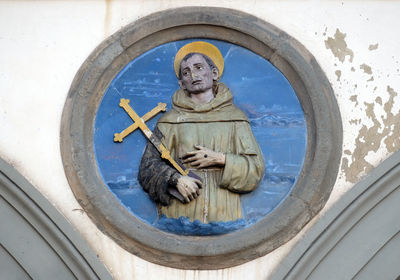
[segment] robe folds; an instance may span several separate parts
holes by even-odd
[[[257,187],[264,174],[264,162],[262,154],[251,130],[248,119],[244,113],[233,104],[231,91],[223,84],[219,84],[215,98],[205,105],[196,103],[181,89],[174,94],[172,101],[172,109],[161,117],[156,126],[154,133],[161,138],[163,143],[170,152],[172,157],[176,160],[182,157],[185,153],[195,150],[195,145],[200,145],[215,151],[224,153],[226,158],[225,167],[214,167],[199,169],[190,169],[202,179],[203,186],[198,197],[189,203],[185,204],[174,198],[168,192],[168,187],[175,187],[178,179],[181,175],[168,163],[162,159],[156,149],[149,142],[146,148],[140,165],[138,178],[143,188],[159,206],[160,214],[170,218],[187,217],[190,221],[198,220],[203,223],[233,221],[243,218],[240,200],[240,194],[252,191]]]

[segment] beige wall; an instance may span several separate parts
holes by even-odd
[[[343,119],[343,154],[338,179],[326,207],[300,234],[282,247],[263,257],[238,267],[215,271],[183,271],[152,264],[128,253],[99,231],[83,211],[73,196],[65,176],[60,155],[59,140],[61,114],[68,90],[78,69],[94,48],[103,40],[122,27],[148,14],[170,8],[197,5],[199,1],[71,1],[0,1],[0,128],[2,132],[0,139],[0,156],[10,163],[47,197],[74,226],[88,242],[116,279],[255,279],[266,278],[307,231],[337,200],[375,166],[400,147],[400,56],[399,52],[400,38],[396,29],[400,24],[400,2],[384,1],[348,1],[308,1],[303,3],[299,1],[203,1],[201,5],[233,8],[255,15],[285,31],[298,40],[314,55],[332,84]]]

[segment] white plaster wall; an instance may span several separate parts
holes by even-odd
[[[169,8],[198,5],[199,1],[188,0],[182,1],[61,1],[0,1],[0,131],[0,156],[10,163],[49,199],[85,238],[116,279],[256,279],[267,278],[294,245],[299,242],[312,224],[321,219],[328,208],[335,206],[335,201],[371,169],[400,147],[400,96],[399,61],[400,36],[396,30],[400,24],[400,2],[390,1],[325,1],[232,1],[222,0],[202,1],[201,5],[234,8],[257,16],[285,31],[302,43],[316,58],[332,84],[342,116],[344,133],[343,162],[339,175],[331,196],[325,208],[302,232],[282,247],[263,257],[243,265],[227,269],[212,271],[185,271],[163,267],[150,263],[128,253],[99,231],[83,211],[73,196],[65,176],[60,155],[59,140],[61,114],[68,90],[78,69],[94,48],[104,39],[122,27],[143,16]],[[348,55],[341,62],[326,45],[329,36],[337,44],[342,43],[334,34],[341,34],[346,34],[344,40],[348,46],[341,51],[353,52],[353,59]],[[364,64],[371,66],[372,75],[367,73],[359,67]],[[377,49],[372,50],[377,43]]]

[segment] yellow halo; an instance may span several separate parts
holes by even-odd
[[[203,41],[197,41],[185,45],[178,51],[175,57],[174,64],[175,75],[179,78],[179,74],[180,66],[182,60],[187,54],[192,53],[200,53],[205,55],[211,59],[219,70],[219,77],[221,77],[224,67],[224,60],[222,55],[218,48],[211,44]]]

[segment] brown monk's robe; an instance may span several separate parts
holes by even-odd
[[[181,89],[174,94],[172,110],[163,115],[158,122],[155,131],[157,135],[162,137],[162,141],[175,159],[181,158],[185,153],[195,150],[194,145],[200,145],[217,152],[225,153],[226,157],[225,167],[212,167],[199,170],[191,169],[202,178],[203,186],[199,197],[187,204],[183,204],[179,200],[171,198],[167,191],[168,186],[175,186],[180,174],[161,158],[159,154],[152,145],[148,144],[142,159],[139,172],[139,181],[144,189],[160,206],[160,212],[170,218],[188,217],[192,221],[197,219],[204,223],[215,221],[230,221],[242,218],[242,211],[239,194],[252,191],[257,187],[264,174],[264,161],[259,147],[253,135],[246,115],[232,103],[232,95],[230,91],[224,84],[220,84],[215,98],[207,104],[197,104]]]

